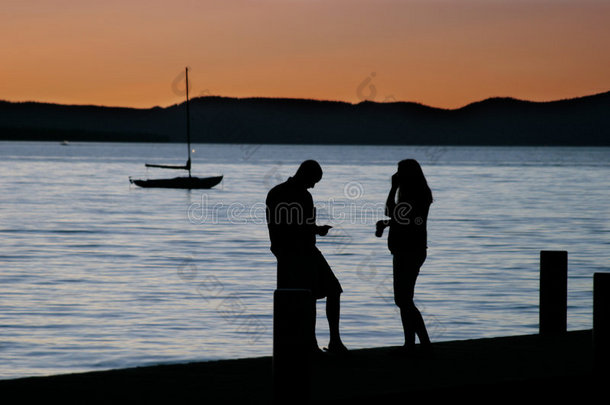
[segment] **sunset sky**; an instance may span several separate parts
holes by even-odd
[[[0,100],[31,101],[140,107],[165,106],[184,100],[174,81],[187,65],[191,68],[192,96],[211,94],[234,97],[282,97],[338,100],[356,103],[365,99],[380,101],[414,101],[437,107],[454,108],[491,96],[506,96],[539,101],[588,95],[610,90],[610,1],[572,0],[176,0],[168,1],[2,0],[0,11]]]

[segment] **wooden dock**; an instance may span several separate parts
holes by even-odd
[[[314,359],[311,389],[311,404],[352,403],[357,399],[374,403],[411,403],[413,399],[455,399],[496,401],[507,398],[524,400],[547,399],[575,394],[579,399],[591,398],[602,390],[601,378],[596,378],[593,367],[592,331],[570,331],[559,337],[547,338],[540,335],[531,335],[434,343],[432,357],[412,358],[400,354],[395,347],[388,347],[354,350],[344,357],[325,355]],[[0,388],[6,399],[14,395],[22,402],[41,397],[48,401],[79,403],[137,403],[162,400],[171,403],[196,402],[206,404],[247,403],[272,404],[272,357],[257,358],[165,365],[42,377],[34,377],[0,381]]]
[[[303,357],[303,347],[307,347],[307,328],[306,315],[309,295],[300,290],[286,290],[276,296],[274,311],[274,348],[276,355],[276,371],[271,355],[267,357],[154,366],[43,377],[34,377],[0,381],[0,389],[6,399],[15,396],[22,403],[40,399],[73,403],[137,403],[150,402],[221,404],[282,404],[309,403],[313,404],[398,403],[435,399],[493,403],[509,400],[524,402],[575,399],[579,403],[605,397],[605,388],[610,380],[610,273],[595,273],[594,278],[593,330],[566,331],[567,297],[567,252],[542,251],[541,255],[540,334],[433,343],[432,356],[407,356],[396,347],[387,347],[353,350],[341,356],[327,354],[315,356],[311,362],[308,356]],[[283,390],[276,390],[275,402],[273,381],[279,377]],[[303,373],[301,367],[311,364],[311,373]]]

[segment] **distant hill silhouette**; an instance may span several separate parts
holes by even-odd
[[[405,102],[382,103],[366,102],[355,104],[340,102],[295,99],[203,97],[190,100],[192,142],[226,143],[332,144],[486,145],[558,145],[591,146],[610,145],[610,92],[573,99],[546,102],[531,102],[508,98],[492,98],[452,110],[434,108],[415,103]],[[145,109],[71,105],[29,102],[0,102],[0,140],[16,140],[162,142],[185,142],[185,104]]]

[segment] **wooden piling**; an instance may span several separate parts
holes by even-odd
[[[567,266],[568,255],[568,251],[540,251],[540,296],[539,319],[539,334],[548,337],[561,335],[566,333],[567,329],[567,286],[568,264]]]
[[[275,404],[306,404],[310,402],[311,388],[311,368],[312,340],[314,336],[315,304],[310,290],[298,289],[277,289],[274,293],[273,338],[273,392]]]
[[[593,305],[593,342],[595,367],[598,374],[606,375],[610,374],[610,283],[610,273],[594,273],[594,280]]]

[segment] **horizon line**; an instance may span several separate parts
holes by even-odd
[[[326,103],[331,103],[348,104],[354,106],[366,103],[375,104],[413,104],[433,109],[449,111],[455,111],[490,100],[512,100],[522,102],[540,104],[576,100],[591,97],[599,96],[605,94],[610,93],[610,89],[605,91],[579,96],[539,101],[523,99],[510,96],[492,96],[468,103],[459,107],[451,108],[437,107],[415,101],[398,100],[392,101],[387,101],[362,100],[356,103],[342,100],[322,99],[311,98],[256,96],[250,96],[240,97],[216,95],[206,95],[190,98],[189,101],[208,98],[213,98],[239,100],[275,100],[298,101],[308,101]],[[85,107],[113,108],[120,109],[145,110],[150,110],[159,108],[164,109],[183,104],[187,101],[165,105],[167,106],[156,105],[149,107],[140,107],[96,104],[88,103],[83,104],[71,103],[60,103],[48,101],[37,101],[33,100],[15,101],[0,99],[0,102],[16,104],[45,104],[62,106]]]

